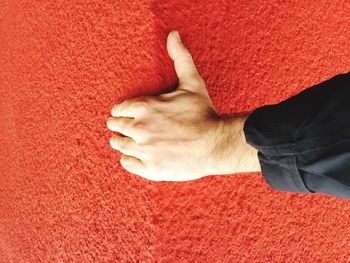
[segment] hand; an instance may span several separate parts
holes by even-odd
[[[112,117],[106,122],[109,129],[120,134],[114,134],[110,140],[111,147],[123,153],[119,162],[126,170],[147,179],[155,181],[184,181],[196,179],[209,175],[214,163],[214,151],[217,147],[222,121],[215,109],[206,89],[205,83],[199,74],[188,50],[176,36],[176,31],[171,31],[167,39],[167,50],[174,63],[176,73],[179,79],[179,85],[175,91],[157,96],[144,96],[126,100],[114,106],[111,111]]]

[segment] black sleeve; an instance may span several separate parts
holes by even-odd
[[[304,90],[297,94],[277,104],[263,106],[255,109],[247,118],[244,125],[244,131],[246,142],[258,150],[258,157],[263,177],[270,187],[279,191],[306,193],[322,193],[343,198],[350,199],[350,72],[344,74],[340,74]]]

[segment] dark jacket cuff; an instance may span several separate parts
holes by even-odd
[[[258,158],[260,163],[261,169],[262,174],[264,179],[270,187],[276,190],[288,192],[313,193],[306,185],[303,177],[299,172],[296,162],[295,156],[291,155],[281,156],[265,155],[258,151]]]
[[[318,192],[329,193],[333,195],[350,196],[350,182],[347,178],[349,149],[346,143],[350,140],[350,73],[340,74],[306,89],[295,95],[277,104],[263,106],[255,109],[246,120],[243,129],[247,143],[258,150],[258,157],[264,179],[271,187],[278,190],[292,192],[313,193]]]

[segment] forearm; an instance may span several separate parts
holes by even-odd
[[[257,150],[248,144],[246,142],[243,129],[245,120],[248,118],[249,114],[238,116],[222,118],[218,134],[220,139],[214,151],[215,160],[216,160],[215,170],[212,174],[231,174],[236,173],[257,172],[261,172],[260,164],[257,155]]]

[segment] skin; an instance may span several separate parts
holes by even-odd
[[[112,148],[121,152],[120,165],[129,172],[153,181],[185,181],[194,180],[209,175],[228,174],[261,171],[257,155],[257,150],[246,143],[243,131],[244,122],[250,114],[232,117],[221,117],[217,112],[208,94],[205,83],[198,71],[189,50],[185,47],[176,31],[170,31],[167,40],[167,50],[174,63],[175,70],[179,80],[179,85],[175,91],[157,96],[143,96],[126,100],[119,104],[114,105],[111,111],[111,116],[107,122],[107,126],[113,133],[110,139],[110,144]]]

